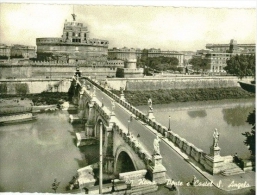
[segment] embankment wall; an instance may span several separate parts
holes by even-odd
[[[213,88],[222,88],[237,87],[241,87],[238,83],[239,79],[236,77],[174,77],[170,78],[144,78],[122,79],[108,79],[107,83],[109,87],[116,90],[120,90],[120,86],[121,87],[128,91],[143,91],[148,90],[171,89],[190,89]],[[253,79],[249,78],[245,78],[244,81],[248,82]]]

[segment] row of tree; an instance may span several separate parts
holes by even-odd
[[[145,48],[142,52],[141,58],[138,58],[137,61],[137,67],[142,68],[149,67],[147,68],[153,69],[159,71],[165,71],[169,70],[176,71],[181,71],[181,69],[177,67],[179,63],[179,60],[175,57],[166,57],[162,56],[156,57],[148,57],[148,50],[146,49]]]
[[[246,76],[254,76],[255,74],[255,54],[251,55],[246,55],[240,54],[242,55],[237,55],[233,56],[229,59],[226,62],[227,66],[223,68],[227,73],[236,76],[238,76],[240,79]],[[204,72],[211,69],[211,60],[209,59],[199,57],[195,57],[189,60],[189,64],[193,65],[192,66],[193,70],[199,72],[200,70]]]
[[[228,60],[227,61],[227,66],[223,69],[228,73],[239,77],[240,79],[246,76],[254,76],[255,74],[255,54],[253,55],[237,55],[233,56]]]
[[[211,60],[209,59],[199,57],[195,57],[189,60],[189,64],[191,64],[194,71],[195,70],[197,72],[201,71],[202,70],[204,72],[208,70],[210,70],[211,66]]]

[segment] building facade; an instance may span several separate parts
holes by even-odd
[[[11,47],[4,44],[0,44],[0,59],[8,59],[10,57],[11,53]]]
[[[206,44],[206,49],[209,49],[213,51],[213,52],[222,53],[236,53],[240,54],[243,53],[250,54],[254,54],[256,50],[255,48],[256,44],[237,44],[237,41],[233,39],[232,39],[229,44]]]
[[[208,60],[210,64],[210,68],[208,72],[217,73],[227,73],[224,69],[227,65],[226,61],[230,59],[232,56],[237,55],[243,54],[244,55],[251,55],[255,54],[255,44],[237,44],[237,41],[232,39],[229,44],[206,44],[206,49],[198,50],[197,51],[195,56],[193,57],[199,57],[203,59],[207,59]]]
[[[108,59],[111,60],[122,60],[124,63],[124,67],[120,68],[117,69],[117,77],[126,77],[124,78],[133,77],[143,77],[143,71],[145,71],[141,68],[137,68],[137,64],[136,66],[137,60],[137,52],[136,54],[137,49],[124,47],[125,48],[118,49],[120,48],[113,48],[108,50]]]
[[[151,49],[146,49],[147,51],[147,57],[151,57],[149,58],[156,57],[169,57],[169,58],[173,57],[177,58],[179,62],[178,66],[184,66],[185,55],[183,53],[176,51],[172,51],[166,50],[168,51],[162,51],[161,49],[149,48]],[[143,54],[143,50],[138,49],[134,50],[136,51],[136,56],[137,58],[141,58],[142,54]]]
[[[107,61],[108,47],[109,42],[107,40],[95,39],[89,39],[89,32],[87,27],[83,25],[83,23],[76,22],[76,18],[75,14],[72,14],[73,18],[72,22],[65,21],[63,31],[62,37],[58,38],[36,38],[37,50],[37,57],[39,61],[52,61],[72,63],[77,63],[81,65],[90,66],[105,66]]]
[[[124,48],[118,48],[114,47],[114,48],[108,50],[108,58],[113,60],[115,59],[119,59],[124,61],[132,59],[137,59],[136,53],[136,49],[132,48],[122,47]]]
[[[11,46],[11,58],[20,57],[27,59],[32,58],[36,58],[36,48],[35,46],[31,46],[21,45],[16,44]]]

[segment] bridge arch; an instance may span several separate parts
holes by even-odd
[[[118,173],[120,173],[134,171],[136,170],[133,162],[131,158],[127,152],[123,151],[121,151],[118,156],[117,158],[116,167],[115,171]]]
[[[114,167],[114,173],[117,174],[124,172],[126,172],[138,170],[145,169],[146,167],[144,163],[142,163],[141,159],[140,161],[134,151],[129,147],[125,145],[120,145],[117,149],[114,156],[115,156]]]

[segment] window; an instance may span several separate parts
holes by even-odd
[[[75,33],[73,31],[72,36],[75,36]]]

